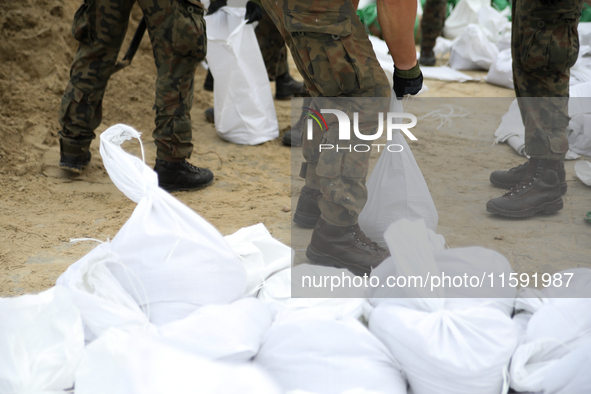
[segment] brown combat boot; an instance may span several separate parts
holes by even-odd
[[[425,48],[421,48],[421,50],[419,59],[419,63],[424,66],[435,66],[436,62],[436,58],[434,53],[433,48]]]
[[[553,213],[563,208],[563,201],[561,197],[561,185],[558,174],[559,169],[562,163],[558,161],[543,160],[537,159],[530,159],[525,175],[519,183],[502,197],[491,199],[486,206],[488,212],[502,216],[520,218],[530,217],[539,212],[549,213]]]
[[[529,161],[519,166],[506,170],[493,171],[490,176],[490,181],[493,186],[504,189],[510,189],[516,186],[523,178],[527,171],[529,165]],[[565,194],[567,190],[566,175],[563,161],[559,161],[560,164],[557,168],[557,174],[560,182],[561,194]]]
[[[314,229],[310,244],[307,249],[306,254],[309,261],[314,264],[339,268],[346,268],[354,274],[358,276],[369,275],[372,269],[376,267],[385,259],[390,255],[389,251],[380,247],[365,236],[358,224],[346,227],[342,227],[330,224],[321,218]]]
[[[301,190],[293,220],[298,226],[305,228],[314,228],[320,219],[321,213],[318,204],[318,198],[321,194],[320,190],[313,189],[306,186],[304,186]]]

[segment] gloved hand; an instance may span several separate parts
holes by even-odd
[[[394,68],[393,83],[394,81],[394,91],[397,99],[402,100],[403,96],[408,94],[415,95],[422,89],[423,83],[423,76],[418,63],[415,66],[409,70],[401,70],[395,67]]]
[[[260,5],[253,1],[248,1],[246,5],[246,10],[245,19],[248,20],[247,24],[253,23],[253,22],[262,20],[263,16],[264,16],[262,7]]]
[[[210,15],[214,13],[220,9],[222,7],[227,6],[227,0],[215,0],[211,2],[208,8],[208,15]]]

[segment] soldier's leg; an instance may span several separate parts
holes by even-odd
[[[526,152],[530,157],[529,162],[519,168],[524,176],[514,190],[502,197],[487,202],[487,211],[500,215],[515,217],[527,217],[539,212],[555,212],[563,207],[562,195],[566,190],[564,158],[568,148],[568,142],[566,128],[569,122],[568,103],[569,70],[576,61],[579,49],[577,28],[582,6],[582,0],[565,0],[555,5],[543,5],[538,1],[517,0],[513,5],[512,44],[513,70],[515,90],[525,129]],[[505,172],[510,176],[516,169]]]
[[[127,28],[130,13],[135,0],[85,0],[75,15],[71,31],[79,44],[70,72],[70,79],[62,98],[59,116],[61,129],[59,133],[61,153],[60,167],[78,173],[90,159],[89,147],[95,136],[94,130],[100,125],[102,118],[102,99],[117,59]]]
[[[169,191],[192,189],[208,184],[213,178],[211,171],[195,167],[187,163],[186,159],[190,158],[193,149],[190,111],[192,107],[194,75],[198,63],[205,58],[207,41],[203,16],[204,6],[198,0],[138,0],[147,22],[147,29],[151,39],[157,72],[155,103],[155,128],[153,135],[157,149],[157,163],[155,169],[159,176],[159,185]]]
[[[423,14],[420,26],[421,32],[420,44],[421,50],[421,54],[419,60],[422,65],[431,66],[435,65],[436,60],[433,50],[437,38],[441,35],[446,16],[447,6],[447,0],[427,0],[423,9]]]
[[[269,80],[276,82],[276,99],[283,100],[289,99],[295,95],[299,95],[303,93],[304,89],[303,83],[296,81],[290,76],[287,59],[287,50],[284,39],[267,13],[265,12],[263,18],[259,23],[255,30],[258,42],[268,74]]]

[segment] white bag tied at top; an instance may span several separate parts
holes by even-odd
[[[354,389],[362,389],[372,392],[394,394],[406,394],[407,385],[398,364],[385,347],[358,320],[351,318],[335,319],[331,316],[310,315],[304,311],[293,313],[274,323],[269,331],[259,352],[254,361],[271,375],[285,391],[300,390],[311,393],[338,394]]]
[[[368,196],[367,202],[359,217],[359,225],[366,235],[373,241],[385,247],[384,234],[389,225],[401,219],[417,220],[423,219],[429,228],[436,231],[438,223],[438,216],[436,208],[425,180],[408,144],[400,131],[396,131],[382,152],[375,167],[371,173],[367,182]],[[401,101],[393,99],[391,103],[390,112],[403,112]],[[392,152],[387,149],[393,145]],[[402,152],[400,148],[396,144],[402,146]]]
[[[80,315],[67,291],[58,286],[35,295],[28,295],[12,298],[0,298],[0,393],[13,394],[28,394],[57,393],[72,387],[76,370],[84,348],[84,334]]]
[[[242,263],[216,229],[188,207],[157,186],[157,174],[139,159],[123,151],[119,145],[126,139],[139,138],[140,134],[129,126],[115,125],[102,133],[100,150],[105,167],[116,186],[127,196],[138,204],[131,216],[110,243],[99,251],[88,254],[99,263],[104,263],[117,281],[119,286],[148,314],[151,322],[161,325],[184,318],[201,306],[212,304],[228,304],[242,297],[246,286],[246,274]],[[68,269],[58,281],[79,283],[85,280],[75,276],[81,274],[89,275],[93,272],[87,265],[93,265],[87,258],[83,258]],[[117,304],[123,296],[111,301]]]
[[[505,393],[508,389],[508,367],[511,356],[517,344],[517,330],[510,317],[515,291],[511,289],[501,293],[498,299],[494,297],[495,293],[483,291],[486,298],[465,298],[477,293],[463,293],[464,289],[437,288],[435,292],[428,292],[429,286],[410,286],[398,288],[391,293],[398,298],[376,298],[387,296],[383,287],[378,287],[370,290],[370,303],[376,307],[369,314],[369,330],[381,340],[400,363],[414,394],[438,393],[443,394],[471,393],[494,394]],[[467,274],[468,277],[490,273],[496,274],[512,272],[508,261],[496,252],[481,248],[442,249],[430,240],[429,231],[421,221],[412,223],[407,220],[401,220],[390,227],[385,235],[392,257],[386,260],[371,273],[376,276],[385,284],[388,276],[420,277],[448,275],[452,277]],[[483,283],[484,289],[491,286]],[[462,298],[445,298],[449,296]]]
[[[256,145],[277,138],[280,133],[267,73],[254,30],[253,24],[246,24],[244,7],[239,8],[223,7],[217,12],[206,16],[208,45],[207,54],[207,61],[215,81],[214,98],[214,115],[216,131],[222,139],[238,144]]]

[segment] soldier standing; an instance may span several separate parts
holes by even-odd
[[[419,61],[421,65],[430,66],[434,66],[436,62],[435,53],[434,55],[433,49],[436,43],[436,39],[441,35],[446,16],[447,8],[447,0],[427,0],[423,10],[423,14],[420,26],[421,31],[420,38],[420,48],[421,48]]]
[[[566,128],[569,122],[568,107],[570,69],[577,60],[579,50],[578,25],[582,9],[582,0],[515,0],[512,6],[512,50],[514,87],[525,129],[525,150],[530,159],[523,165],[504,171],[495,171],[490,175],[492,185],[511,190],[501,197],[492,199],[487,204],[487,211],[503,216],[514,217],[529,217],[539,212],[552,213],[563,208],[562,196],[567,188],[565,177],[564,160],[569,147]]]
[[[158,175],[160,186],[168,191],[194,189],[207,185],[212,181],[213,175],[210,170],[196,167],[188,162],[193,149],[190,113],[193,99],[193,83],[196,66],[206,56],[206,43],[205,24],[203,19],[204,7],[198,0],[137,0],[144,14],[152,45],[157,70],[154,138],[157,149],[157,157],[154,169]],[[109,79],[112,75],[121,46],[125,36],[131,11],[136,0],[85,0],[75,15],[72,28],[73,34],[79,46],[71,68],[69,81],[62,99],[59,117],[61,128],[60,135],[60,168],[77,173],[87,166],[91,158],[89,147],[102,118],[102,100]]]
[[[377,59],[364,28],[356,14],[356,5],[350,0],[262,0],[263,5],[284,39],[312,97],[334,97],[387,98],[391,96],[391,89],[387,78]],[[388,256],[388,252],[367,238],[358,226],[357,219],[367,200],[366,178],[368,170],[369,153],[329,152],[319,152],[317,132],[312,141],[304,140],[303,153],[306,161],[303,165],[301,174],[305,176],[305,186],[301,192],[294,218],[297,224],[314,228],[306,254],[311,263],[346,268],[359,275],[369,272]],[[394,90],[397,97],[418,93],[422,86],[422,76],[416,57],[414,42],[414,26],[416,14],[416,0],[378,0],[377,4],[380,25],[394,61]],[[320,138],[335,141],[335,128],[330,127]]]

